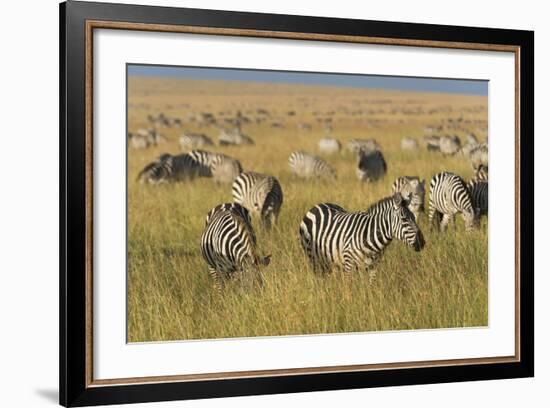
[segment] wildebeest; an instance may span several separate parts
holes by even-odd
[[[361,181],[366,182],[375,181],[383,177],[387,171],[387,164],[381,151],[377,150],[369,150],[359,149],[358,160],[356,171],[357,178]]]

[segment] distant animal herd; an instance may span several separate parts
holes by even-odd
[[[283,187],[275,176],[244,169],[239,160],[224,154],[205,151],[216,143],[203,133],[184,133],[179,140],[183,154],[164,154],[144,167],[137,177],[139,182],[153,185],[185,181],[190,182],[201,177],[209,177],[219,184],[231,184],[233,202],[219,204],[208,212],[200,244],[200,250],[216,286],[221,289],[227,280],[238,275],[261,275],[253,273],[268,264],[271,257],[258,255],[256,234],[252,222],[252,217],[259,219],[261,227],[267,230],[276,225],[283,202]],[[419,213],[424,211],[425,193],[425,181],[416,176],[401,176],[393,182],[387,196],[371,206],[366,211],[350,212],[337,204],[323,203],[315,205],[306,213],[297,229],[301,246],[315,271],[329,271],[336,266],[347,272],[360,269],[370,270],[392,239],[398,239],[417,251],[421,251],[426,243],[418,224]],[[468,133],[463,144],[457,135],[437,135],[440,128],[427,126],[422,139],[406,137],[401,140],[401,149],[407,151],[420,149],[422,144],[427,151],[449,156],[462,156],[471,163],[473,177],[467,182],[449,170],[436,174],[431,178],[428,211],[429,224],[443,231],[458,213],[463,217],[466,231],[479,227],[480,217],[488,215],[488,142],[479,142],[473,133]],[[380,146],[374,139],[351,139],[345,148],[356,155],[355,170],[359,182],[368,183],[380,180],[386,175],[388,166]],[[289,153],[288,167],[295,177],[309,180],[337,178],[336,170],[325,160],[314,153],[300,150]],[[232,122],[233,129],[220,128],[218,145],[250,145],[256,142],[241,131],[242,114]],[[128,135],[130,146],[138,150],[163,143],[162,137],[155,128],[136,131]],[[335,154],[341,151],[343,143],[327,134],[318,143],[319,152],[325,155]],[[178,124],[163,114],[159,117],[148,116],[151,123]],[[305,124],[298,124],[307,130],[311,128]],[[207,115],[203,121],[213,120]]]

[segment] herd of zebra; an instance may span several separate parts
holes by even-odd
[[[239,160],[224,154],[195,149],[187,153],[176,155],[165,154],[146,166],[139,174],[138,181],[155,184],[194,179],[198,177],[210,177],[219,183],[231,183],[233,202],[219,204],[208,212],[200,244],[201,252],[216,286],[221,289],[227,280],[235,276],[261,278],[261,268],[269,264],[270,256],[260,256],[252,219],[258,219],[261,227],[269,231],[277,222],[283,202],[283,189],[275,176],[244,170]],[[297,229],[300,243],[314,271],[329,271],[335,266],[347,272],[364,269],[371,270],[376,261],[393,239],[400,240],[416,251],[424,249],[425,241],[418,223],[420,212],[424,211],[425,193],[425,181],[417,177],[398,177],[391,187],[391,194],[369,207],[366,211],[350,212],[338,205],[330,203],[317,204],[306,213]],[[428,221],[443,231],[458,213],[463,217],[466,229],[471,230],[479,226],[480,217],[488,213],[488,165],[486,160],[475,168],[475,175],[468,183],[452,172],[442,172],[433,176],[430,182]],[[349,144],[358,156],[356,171],[359,180],[368,182],[380,179],[387,171],[386,161],[376,141],[354,139]],[[327,162],[314,154],[303,151],[295,151],[289,155],[288,164],[292,173],[299,178],[336,178],[336,172]]]

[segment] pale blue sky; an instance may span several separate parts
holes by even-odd
[[[322,73],[279,71],[219,68],[201,68],[153,65],[128,64],[128,76],[164,77],[188,79],[209,80],[249,81],[260,82],[302,84],[384,89],[393,90],[449,93],[479,95],[488,96],[488,81],[482,80],[452,79],[407,77],[387,76],[356,74]]]

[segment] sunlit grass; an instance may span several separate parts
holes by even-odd
[[[260,254],[272,254],[271,263],[265,270],[265,286],[261,289],[245,290],[235,283],[227,286],[221,296],[214,289],[199,247],[205,214],[218,203],[231,201],[231,185],[218,185],[209,179],[170,185],[151,186],[138,184],[134,180],[143,166],[163,152],[179,152],[177,137],[183,130],[169,129],[163,131],[169,140],[166,144],[143,151],[130,150],[128,160],[128,341],[149,341],[369,331],[482,326],[487,324],[488,297],[487,286],[488,255],[487,222],[477,231],[466,233],[461,218],[443,234],[428,228],[426,214],[421,215],[420,225],[427,242],[425,250],[418,254],[399,242],[393,242],[377,264],[375,279],[370,283],[368,273],[358,273],[348,276],[338,272],[325,276],[314,275],[299,244],[298,227],[305,212],[318,202],[334,202],[351,211],[363,210],[382,197],[389,195],[393,180],[399,175],[417,175],[426,179],[427,186],[432,175],[443,170],[453,171],[467,179],[473,175],[468,163],[460,157],[445,158],[422,150],[416,153],[401,152],[399,143],[403,136],[420,137],[425,124],[437,121],[439,117],[402,117],[404,122],[369,128],[345,120],[345,116],[337,114],[333,135],[343,142],[356,137],[373,137],[381,144],[388,166],[388,174],[382,181],[368,185],[360,184],[355,177],[355,157],[349,153],[324,157],[339,172],[337,181],[305,181],[292,178],[287,165],[288,156],[293,150],[302,149],[316,152],[317,141],[325,134],[319,125],[310,132],[296,131],[296,123],[302,121],[315,124],[311,116],[302,116],[289,118],[285,129],[273,129],[265,125],[249,125],[243,130],[257,141],[255,146],[212,148],[240,159],[245,169],[272,174],[280,180],[284,194],[284,202],[277,226],[270,233],[256,227]],[[146,95],[130,92],[130,103],[151,103],[148,109],[130,109],[129,129],[144,126],[147,112],[158,110],[184,118],[189,108],[178,107],[178,103],[190,103],[193,109],[212,110],[233,108],[236,100],[249,107],[262,106],[285,113],[297,97],[280,91],[270,94],[268,88],[254,94],[252,87],[247,95],[239,99],[184,91]],[[486,100],[455,97],[448,100],[439,95],[431,102],[428,96],[412,94],[418,100],[459,107],[474,103],[486,105]],[[320,107],[346,103],[346,94],[334,98],[315,88]],[[189,130],[204,132],[217,140],[216,129],[185,127]],[[402,102],[407,94],[394,94],[395,99]],[[354,89],[349,98],[359,97]]]

